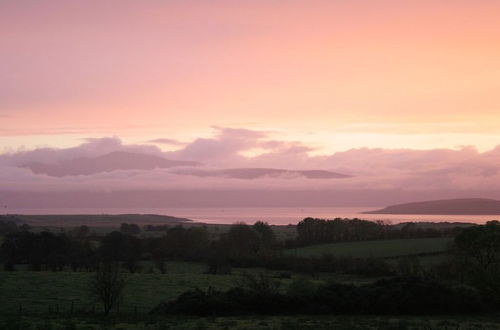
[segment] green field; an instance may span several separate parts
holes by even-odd
[[[404,239],[384,240],[370,241],[323,244],[297,248],[286,250],[287,254],[303,257],[320,257],[326,254],[330,254],[337,257],[382,258],[387,258],[411,255],[431,254],[445,251],[452,240],[451,238],[423,238],[419,239]]]
[[[291,281],[290,276],[282,277],[283,272],[258,269],[233,269],[232,275],[215,275],[205,274],[206,266],[200,263],[174,262],[167,263],[167,274],[161,274],[153,270],[149,262],[143,262],[141,273],[127,275],[128,282],[118,313],[115,309],[110,317],[104,319],[100,316],[101,306],[89,293],[88,284],[92,273],[78,272],[41,272],[23,271],[23,266],[19,265],[16,272],[0,272],[0,329],[50,330],[54,329],[91,330],[114,329],[130,330],[191,329],[203,330],[216,329],[289,330],[344,329],[399,329],[403,330],[432,329],[440,330],[459,329],[500,329],[500,316],[440,316],[436,317],[382,316],[254,316],[205,318],[187,317],[166,317],[148,316],[148,312],[161,302],[171,300],[187,290],[195,288],[206,289],[210,287],[225,290],[238,285],[243,272],[264,272],[282,282],[281,289],[286,289]],[[321,256],[326,253],[338,256],[391,258],[407,255],[423,254],[425,258],[435,258],[440,256],[433,254],[445,251],[450,242],[450,238],[433,238],[354,242],[319,245],[289,250],[286,252],[304,256]],[[377,278],[364,278],[340,274],[320,273],[308,278],[318,282],[333,280],[340,282],[355,284],[373,282]],[[304,275],[290,273],[292,278]],[[71,315],[70,311],[73,304],[75,314]],[[86,316],[80,312],[90,312]],[[91,312],[95,308],[95,313]]]
[[[36,272],[23,270],[14,272],[0,272],[0,315],[13,315],[18,314],[20,305],[24,314],[40,314],[57,311],[68,312],[73,302],[75,312],[91,311],[95,303],[96,312],[100,312],[100,304],[89,294],[88,283],[93,273],[79,272]],[[142,273],[130,274],[126,273],[128,283],[126,287],[120,309],[121,312],[131,314],[136,311],[142,314],[147,313],[161,302],[175,299],[179,295],[187,290],[197,288],[205,290],[211,287],[222,290],[226,290],[239,284],[244,273],[259,273],[263,272],[281,282],[281,289],[285,290],[293,278],[305,276],[298,274],[291,274],[287,272],[271,271],[256,268],[246,269],[234,268],[231,275],[219,275],[205,274],[206,266],[198,263],[174,262],[167,264],[168,274],[150,273],[146,265]],[[336,274],[322,273],[309,278],[317,283],[334,279],[338,282],[353,284],[364,284],[373,282],[377,278],[367,278],[343,274]],[[283,278],[284,273],[290,274]]]
[[[78,272],[40,272],[22,271],[22,265],[17,267],[18,272],[0,272],[0,309],[4,314],[16,313],[21,305],[26,312],[41,313],[56,309],[69,310],[73,302],[75,310],[88,310],[93,308],[94,300],[88,293],[88,283],[92,273]],[[136,308],[140,311],[145,313],[163,301],[173,299],[186,290],[196,288],[205,289],[212,287],[219,289],[227,289],[235,285],[243,272],[266,272],[260,269],[234,269],[231,275],[217,275],[205,274],[206,266],[202,264],[182,262],[178,263],[170,262],[167,266],[167,274],[160,274],[154,271],[148,262],[143,265],[142,273],[128,275],[128,282],[121,310],[130,312]],[[321,256],[328,253],[335,256],[368,257],[396,257],[400,256],[441,252],[445,250],[450,240],[449,238],[432,238],[430,239],[412,239],[354,242],[319,245],[287,250],[287,253],[302,256]],[[334,279],[341,282],[350,283],[362,283],[371,282],[376,279],[354,277],[340,274],[333,274],[321,273],[314,279],[320,281]],[[281,272],[267,272],[278,279]],[[290,279],[283,279],[284,285]]]
[[[90,310],[95,302],[88,292],[88,285],[91,273],[79,272],[41,272],[19,271],[17,272],[0,272],[0,311],[7,314],[16,313],[19,309],[19,304],[28,313],[41,313],[58,308],[62,311],[69,310],[73,301],[75,310]],[[131,312],[136,308],[141,312],[145,313],[163,301],[173,299],[183,292],[193,288],[205,289],[209,287],[220,289],[227,289],[235,285],[236,280],[240,277],[236,271],[234,275],[225,276],[204,274],[205,267],[201,264],[181,263],[168,263],[169,274],[157,274],[140,273],[127,275],[127,285],[122,306],[123,312]],[[96,304],[97,309],[100,304]]]

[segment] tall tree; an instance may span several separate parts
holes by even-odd
[[[115,307],[122,297],[123,291],[126,285],[126,281],[123,275],[120,271],[120,266],[116,263],[102,263],[99,267],[91,279],[89,285],[90,291],[103,305],[105,315],[109,315],[110,311]]]

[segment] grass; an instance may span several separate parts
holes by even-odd
[[[17,313],[20,305],[26,312],[43,313],[52,310],[68,310],[73,302],[75,310],[90,310],[96,302],[88,293],[88,283],[92,274],[88,273],[68,272],[40,272],[19,271],[15,272],[0,272],[0,311],[7,314]],[[265,272],[263,269],[234,269],[233,274],[224,276],[205,274],[206,266],[196,263],[181,262],[177,263],[167,263],[167,274],[152,273],[150,264],[144,264],[142,273],[128,275],[128,283],[121,308],[124,312],[133,310],[137,308],[139,312],[146,313],[162,301],[174,299],[180,294],[187,290],[195,288],[206,289],[210,287],[223,290],[233,287],[241,277],[241,272]],[[430,239],[413,239],[355,242],[318,245],[295,249],[286,251],[302,256],[320,256],[327,253],[338,256],[367,257],[388,257],[444,251],[451,239],[445,238],[432,238]],[[321,274],[315,280],[323,281],[335,278],[338,282],[351,283],[362,283],[371,282],[375,279],[364,279],[338,274]],[[279,278],[279,272],[267,272]],[[290,279],[281,279],[285,286]],[[291,274],[294,278],[298,274]]]
[[[24,314],[39,314],[57,311],[64,312],[69,311],[73,303],[75,311],[92,311],[94,303],[97,312],[101,306],[89,294],[88,286],[92,273],[80,272],[37,272],[22,270],[22,266],[16,266],[17,272],[0,272],[0,314],[18,314],[21,305]],[[211,287],[221,290],[227,290],[239,284],[244,273],[266,273],[282,283],[280,289],[285,290],[293,278],[305,276],[304,275],[278,271],[270,271],[258,268],[246,269],[234,268],[231,275],[219,275],[205,274],[206,266],[200,263],[178,262],[168,262],[167,267],[167,274],[150,273],[150,265],[143,265],[142,273],[130,274],[126,273],[128,283],[124,295],[120,310],[125,313],[134,313],[136,309],[141,314],[147,313],[161,302],[175,299],[182,293],[188,290],[197,288],[205,290]],[[364,278],[350,275],[321,273],[310,279],[317,283],[324,282],[333,279],[341,283],[362,284],[373,282],[377,278]],[[283,277],[283,272],[287,274],[286,278]]]
[[[95,301],[88,293],[88,284],[92,274],[81,272],[42,272],[18,271],[16,272],[0,272],[0,312],[5,313],[17,313],[20,305],[28,313],[41,313],[58,309],[68,311],[73,302],[76,310],[91,310]],[[204,274],[205,267],[202,265],[186,263],[173,263],[168,265],[169,273],[165,274],[151,273],[153,274],[142,273],[126,275],[128,283],[121,308],[129,312],[136,308],[141,312],[145,313],[163,301],[173,299],[186,290],[196,288],[205,289],[212,287],[223,290],[234,286],[239,274],[225,276]]]
[[[320,257],[326,254],[330,254],[334,256],[343,257],[352,257],[367,258],[371,257],[378,258],[388,258],[409,255],[427,254],[444,252],[452,240],[451,238],[422,238],[418,239],[405,239],[383,240],[355,242],[349,242],[325,244],[316,245],[286,250],[286,253],[303,257]]]
[[[500,329],[500,320],[493,316],[485,316],[463,317],[459,316],[437,317],[349,316],[298,316],[289,317],[270,316],[259,316],[212,318],[160,318],[144,320],[119,319],[77,318],[45,317],[47,318],[25,317],[0,321],[0,329],[47,330],[57,329],[90,330],[112,329],[131,330],[182,330],[248,329],[257,330],[323,330],[329,329],[348,330],[380,330],[444,330],[454,329],[465,330]]]

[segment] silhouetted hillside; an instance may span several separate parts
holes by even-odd
[[[460,199],[440,200],[408,203],[389,206],[383,209],[373,211],[363,212],[366,214],[427,214],[450,215],[500,215],[500,201],[491,199],[469,198],[471,199]]]
[[[141,225],[177,225],[192,222],[190,219],[170,216],[166,215],[144,214],[119,214],[115,215],[109,214],[78,214],[74,215],[70,214],[42,215],[33,215],[17,214],[15,215],[0,215],[0,221],[12,221],[18,223],[24,223],[37,226],[53,226],[70,227],[83,225],[96,226],[117,226],[124,222],[135,223]]]

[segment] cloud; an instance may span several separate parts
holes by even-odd
[[[147,143],[161,144],[165,145],[178,146],[184,146],[188,143],[178,141],[178,140],[167,138],[159,138],[155,139],[147,141]]]
[[[319,191],[376,191],[427,192],[438,198],[445,193],[466,197],[475,194],[487,195],[493,192],[499,192],[500,178],[500,147],[481,153],[472,147],[464,147],[458,150],[448,149],[419,150],[403,149],[374,149],[366,148],[354,149],[325,156],[314,156],[309,153],[315,149],[299,142],[280,140],[275,132],[268,132],[228,128],[216,128],[212,138],[199,138],[175,151],[163,152],[157,146],[146,144],[127,145],[117,137],[88,139],[79,146],[63,149],[43,148],[30,151],[21,151],[0,155],[0,189],[52,191],[105,190],[115,191],[140,190],[259,190],[263,191],[278,190],[296,191],[300,190]],[[243,180],[237,176],[198,176],[182,175],[178,169],[122,170],[85,176],[57,178],[34,174],[29,170],[16,167],[31,162],[55,162],[82,157],[93,157],[120,150],[161,156],[168,159],[200,161],[203,165],[200,170],[216,173],[229,168],[267,168],[297,170],[326,170],[353,176],[349,178],[328,180],[306,178],[300,175],[258,176]],[[255,155],[249,156],[244,153],[255,148],[261,151]]]
[[[224,128],[215,127],[216,135],[212,138],[201,138],[197,139],[180,150],[169,153],[168,156],[178,159],[190,159],[203,162],[210,161],[217,163],[225,162],[229,163],[239,162],[243,159],[239,152],[260,147],[261,145],[261,140],[267,137],[269,133],[265,132],[244,129]]]
[[[40,148],[33,150],[20,150],[0,155],[0,165],[21,166],[29,163],[36,162],[53,164],[61,161],[74,159],[84,157],[97,157],[115,151],[124,151],[157,155],[164,155],[158,147],[150,145],[124,145],[120,139],[116,137],[107,137],[105,138],[91,138],[85,139],[85,142],[75,147],[67,148]]]
[[[273,138],[276,132],[229,128],[214,127],[215,131],[214,137],[210,138],[200,138],[187,145],[183,148],[173,152],[167,153],[167,157],[184,160],[186,159],[199,161],[213,166],[226,167],[291,167],[290,159],[297,160],[301,158],[308,158],[307,153],[316,149],[295,141],[291,141],[277,140]],[[259,155],[250,157],[243,154],[247,151],[257,150],[261,151]],[[300,168],[301,164],[293,164]]]

